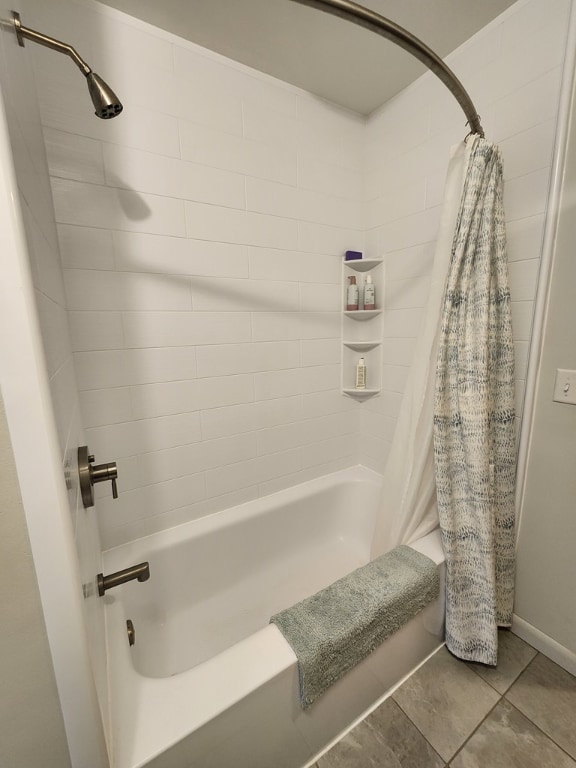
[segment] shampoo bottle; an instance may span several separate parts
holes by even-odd
[[[365,358],[360,358],[356,367],[356,376],[355,389],[366,389],[366,371]]]
[[[375,310],[375,290],[371,275],[367,275],[365,279],[363,297],[363,310]]]
[[[347,289],[347,295],[346,310],[349,311],[358,310],[359,306],[359,291],[358,286],[356,283],[356,277],[353,275],[349,277],[350,284]]]

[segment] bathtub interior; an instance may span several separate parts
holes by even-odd
[[[150,561],[151,579],[143,584],[133,582],[122,587],[122,601],[127,614],[134,624],[138,640],[133,649],[132,661],[139,674],[149,677],[168,677],[198,665],[266,626],[273,614],[322,589],[368,561],[379,485],[377,476],[368,472],[342,473],[333,483],[307,483],[290,493],[282,492],[256,503],[252,502],[182,526],[164,535],[156,535],[105,553],[106,570],[115,571],[133,562]]]
[[[143,584],[130,583],[107,595],[115,768],[170,768],[174,765],[193,765],[197,768],[270,768],[301,768],[368,710],[395,684],[443,642],[443,600],[441,596],[328,691],[308,712],[299,708],[296,655],[269,619],[273,613],[313,593],[368,561],[381,483],[381,476],[358,466],[240,507],[105,552],[105,568],[109,572],[146,558],[150,560],[151,580]],[[436,532],[414,546],[441,564],[442,552]],[[136,646],[129,650],[124,626],[128,617],[135,621],[137,636]]]

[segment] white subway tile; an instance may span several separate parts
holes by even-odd
[[[127,271],[237,278],[248,277],[248,259],[246,247],[241,245],[154,235],[129,232],[113,232],[113,238],[117,270]]]
[[[274,110],[269,103],[252,98],[248,98],[243,101],[243,134],[246,138],[295,151],[297,146],[297,119],[280,111]]]
[[[237,280],[205,278],[192,278],[192,304],[195,311],[249,311],[254,312],[269,311],[297,311],[299,307],[299,285],[295,283],[265,281]]]
[[[238,174],[134,149],[104,143],[103,152],[106,181],[109,186],[181,199],[243,209],[245,208],[244,178]]]
[[[557,67],[542,76],[498,101],[495,106],[494,140],[500,141],[540,123],[555,117],[558,105],[562,73],[562,67]]]
[[[192,504],[205,498],[204,475],[201,473],[143,487],[122,494],[117,501],[110,498],[101,499],[98,504],[98,515],[105,519],[108,515],[112,516],[115,526],[121,526],[139,519],[156,516],[169,511]]]
[[[257,455],[256,444],[256,437],[252,435],[241,435],[212,440],[206,440],[202,442],[144,454],[138,457],[138,463],[141,485],[147,485],[189,475],[243,461],[253,458]]]
[[[355,435],[345,435],[339,437],[318,442],[302,447],[302,466],[306,468],[343,458],[349,457],[352,464],[357,455],[357,439]]]
[[[298,158],[298,187],[333,196],[333,195],[355,201],[361,200],[363,196],[363,183],[361,170],[356,168],[348,168],[323,162],[315,156],[300,152]]]
[[[245,404],[212,409],[201,412],[201,416],[202,436],[204,440],[209,440],[242,433],[250,432],[257,428],[256,419],[256,403]]]
[[[398,280],[387,280],[384,306],[389,310],[417,308],[426,306],[430,284],[430,279],[426,277],[413,278]]]
[[[276,250],[267,248],[249,247],[248,252],[250,267],[250,278],[258,280],[281,280],[301,282],[340,284],[341,280],[341,259],[334,256],[315,253],[305,253],[290,251]]]
[[[300,353],[298,341],[274,342],[268,343],[204,346],[197,348],[198,373],[199,377],[220,376],[242,373],[250,373],[270,370],[298,368],[300,359]]]
[[[513,221],[507,222],[506,226],[507,242],[507,254],[509,262],[516,261],[523,261],[529,259],[539,259],[542,247],[544,227],[544,214],[539,215]]]
[[[341,357],[341,345],[340,340],[334,339],[321,339],[317,340],[305,340],[300,342],[301,352],[301,364],[303,367],[319,365],[335,365],[339,364]]]
[[[93,428],[87,430],[87,438],[93,453],[105,455],[113,455],[118,457],[133,456],[143,453],[193,443],[202,439],[199,412],[192,412],[156,418],[132,421]]]
[[[320,193],[261,179],[246,178],[247,209],[256,212],[334,226],[344,227],[352,229],[361,229],[363,224],[363,213],[360,200],[353,201]]]
[[[531,331],[533,319],[534,306],[532,301],[511,301],[512,322],[513,336],[515,341],[529,341],[531,336]]]
[[[343,395],[340,388],[334,390],[307,394],[302,396],[302,418],[309,419],[334,413],[339,413],[349,411],[354,412],[359,403]]]
[[[278,398],[282,398],[301,393],[301,384],[300,369],[291,369],[293,370],[264,372],[254,374],[255,398],[256,401]]]
[[[423,275],[429,275],[431,272],[434,258],[435,244],[434,240],[426,243],[387,253],[385,257],[386,271],[386,276],[388,280],[399,280],[419,277]]]
[[[386,251],[396,251],[427,243],[436,239],[440,217],[440,206],[391,222],[386,229]]]
[[[251,327],[249,313],[175,312],[133,312],[123,314],[123,324],[126,343],[126,347],[192,346],[205,344],[238,343],[250,341]]]
[[[317,392],[337,389],[340,387],[341,367],[339,363],[338,365],[314,366],[301,369],[300,373],[301,387],[301,393],[306,394]]]
[[[504,183],[504,208],[507,222],[540,214],[545,211],[548,194],[550,171],[549,167],[513,179]]]
[[[69,313],[69,319],[72,349],[76,351],[119,349],[124,348],[124,336],[121,315],[115,312],[93,312],[80,311]]]
[[[130,191],[111,188],[69,180],[53,178],[52,186],[57,223],[69,224],[170,235],[185,236],[184,203],[180,200]]]
[[[194,347],[168,347],[162,348],[115,350],[77,352],[74,356],[79,390],[83,390],[190,379],[196,377],[196,360]]]
[[[49,171],[51,176],[59,177],[103,185],[105,181],[101,142],[96,140],[57,130],[44,128],[44,137]]]
[[[389,310],[385,311],[384,328],[384,336],[392,338],[417,338],[423,315],[423,310],[419,308],[416,309]]]
[[[532,259],[525,261],[513,261],[508,265],[510,289],[512,300],[517,301],[530,301],[534,299],[536,291],[538,279],[540,263],[538,259]]]
[[[336,285],[324,284],[300,283],[300,303],[299,310],[305,312],[338,312],[342,307],[341,287]]]
[[[112,234],[110,230],[60,224],[57,229],[63,268],[70,268],[114,270],[114,255]]]
[[[73,310],[103,310],[114,311],[125,310],[129,311],[180,310],[191,309],[190,283],[188,279],[163,275],[135,274],[104,271],[73,269],[65,269],[64,276],[68,309]]]
[[[299,221],[298,226],[298,248],[302,251],[312,253],[332,254],[343,257],[347,249],[364,251],[364,233],[358,230],[341,228],[336,226],[329,226],[303,221]]]
[[[503,169],[505,181],[519,177],[540,169],[551,166],[556,126],[556,120],[549,120],[536,126],[517,133],[500,143],[500,147],[503,157]]]
[[[303,399],[301,395],[294,395],[270,400],[262,400],[255,402],[254,413],[255,426],[259,429],[267,428],[300,420],[303,418]]]
[[[407,366],[402,366],[387,364],[385,364],[382,369],[382,376],[385,383],[385,389],[393,391],[403,393],[405,389],[406,383],[411,369]]]
[[[530,350],[530,345],[528,341],[515,341],[514,345],[515,363],[515,374],[516,378],[525,380],[527,373]]]
[[[148,418],[211,408],[215,408],[254,401],[254,387],[251,375],[236,375],[231,376],[143,385],[131,387],[132,408],[135,418]]]
[[[298,241],[298,224],[294,221],[278,217],[196,203],[185,202],[187,234],[189,238],[284,249],[295,249]]]
[[[252,332],[254,341],[273,341],[280,340],[337,338],[340,334],[340,314],[336,312],[256,313],[252,316]]]
[[[128,421],[132,418],[132,406],[129,388],[113,388],[80,392],[80,403],[84,425],[88,428]]]
[[[396,220],[422,211],[426,206],[426,176],[408,184],[400,185],[385,195],[376,199],[368,201],[366,212],[366,225],[369,229],[379,226],[386,225]]]
[[[288,184],[296,184],[296,153],[292,150],[245,138],[211,128],[207,128],[193,123],[180,121],[181,150],[183,159],[248,176],[276,181]]]

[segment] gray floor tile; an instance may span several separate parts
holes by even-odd
[[[445,761],[449,761],[500,698],[498,693],[462,662],[455,658],[443,647],[422,667],[407,680],[395,693],[393,697],[420,731]]]
[[[576,768],[576,763],[552,741],[506,700],[502,699],[461,751],[450,763],[452,768]]]
[[[500,693],[504,694],[511,685],[537,654],[537,651],[514,634],[508,630],[499,630],[498,637],[498,664],[496,668],[488,667],[484,665],[470,662],[466,664]]]
[[[436,753],[393,700],[388,698],[380,707],[348,734],[323,757],[316,763],[318,768],[443,768],[444,762]]]
[[[506,698],[513,704],[576,760],[576,678],[541,654],[539,654],[506,694]]]

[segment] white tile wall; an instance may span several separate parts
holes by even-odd
[[[104,460],[120,459],[119,501],[113,501],[106,489],[99,490],[98,511],[105,547],[217,509],[247,495],[270,491],[274,482],[298,482],[358,461],[352,404],[340,397],[340,257],[347,248],[363,248],[363,120],[357,116],[151,28],[93,6],[74,5],[75,22],[82,25],[84,48],[97,56],[101,36],[109,40],[101,68],[126,104],[121,118],[97,125],[74,78],[49,52],[37,51],[38,79],[45,92],[41,104],[82,413],[92,451]],[[151,88],[164,96],[149,118],[143,116]],[[56,332],[59,321],[46,305],[46,327]],[[38,22],[56,24],[38,8]]]
[[[106,547],[362,460],[379,472],[384,468],[428,290],[449,146],[464,136],[463,116],[451,96],[430,74],[423,77],[366,120],[119,14],[78,3],[73,9],[85,45],[127,104],[123,116],[107,123],[94,120],[74,76],[50,52],[37,51],[42,117],[51,174],[77,378],[92,451],[124,461],[118,502],[104,495],[100,517]],[[489,135],[501,142],[504,154],[510,267],[519,382],[523,382],[543,230],[561,72],[568,0],[559,0],[552,9],[542,0],[522,0],[448,58],[476,101]],[[340,396],[340,256],[348,248],[386,257],[382,396],[360,404]],[[44,301],[44,315],[56,363],[63,358],[57,340],[62,318]],[[146,109],[149,91],[142,74],[164,98],[152,113]],[[38,22],[51,20],[39,6]]]

